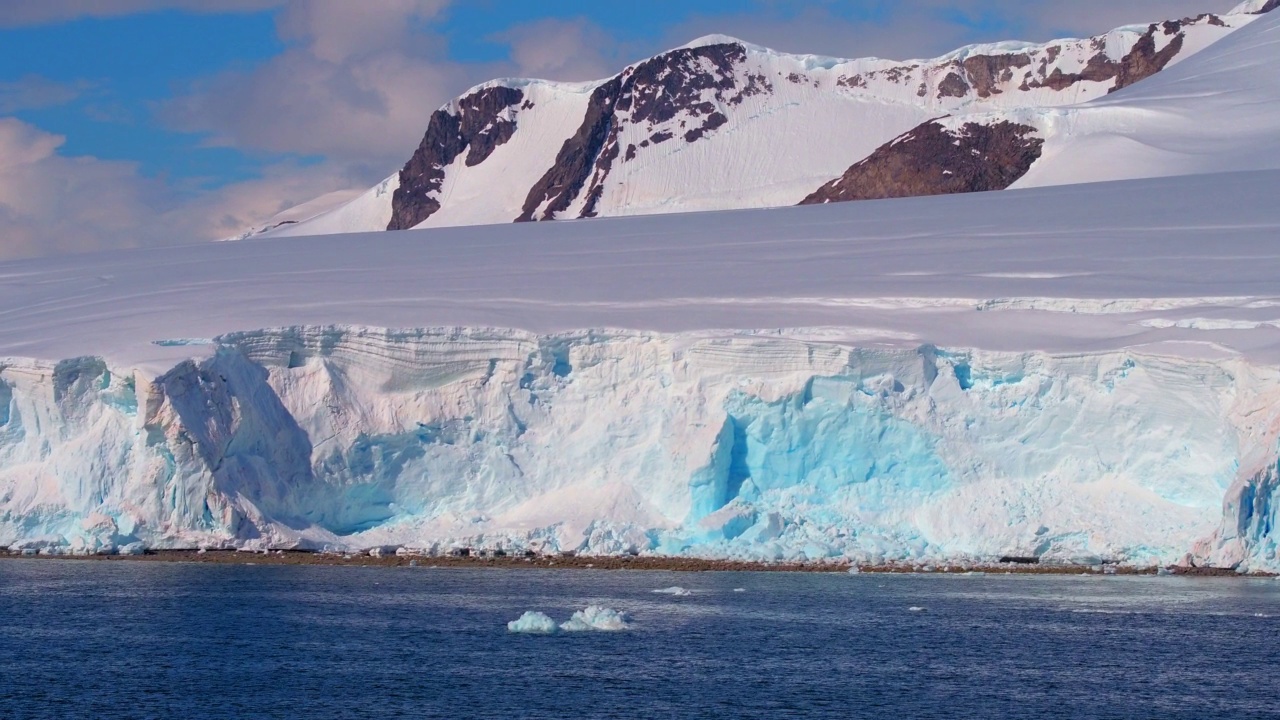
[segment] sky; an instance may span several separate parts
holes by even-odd
[[[398,170],[417,147],[432,112],[473,85],[495,77],[539,77],[558,80],[590,80],[612,75],[630,63],[710,33],[728,34],[779,50],[845,57],[930,58],[969,43],[1014,39],[1036,41],[1096,34],[1121,25],[1229,10],[1233,0],[327,0],[3,0],[0,4],[0,259],[202,241],[231,236],[294,205],[319,197],[348,198]]]

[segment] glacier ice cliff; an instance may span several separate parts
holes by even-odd
[[[939,347],[860,347],[772,333],[660,333],[589,331],[543,335],[503,329],[455,328],[404,331],[335,326],[286,328],[224,335],[207,352],[154,378],[87,357],[56,362],[0,360],[0,546],[95,553],[140,543],[148,547],[487,548],[603,553],[646,552],[746,559],[989,560],[1009,554],[1064,561],[1193,562],[1251,569],[1280,569],[1275,527],[1280,519],[1280,370],[1239,360],[1191,360],[1125,350],[1085,354],[1006,353]]]

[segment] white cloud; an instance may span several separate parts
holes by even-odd
[[[324,156],[334,161],[361,166],[370,181],[379,179],[402,164],[419,142],[433,111],[469,86],[492,77],[499,67],[453,63],[444,59],[446,41],[426,31],[427,25],[446,5],[445,0],[389,0],[375,4],[335,0],[297,1],[290,3],[277,21],[280,34],[292,47],[257,68],[225,73],[197,85],[192,92],[164,104],[161,115],[171,126],[184,131],[208,134],[210,143],[251,150]]]
[[[165,9],[177,9],[193,12],[208,13],[257,11],[282,5],[285,0],[4,0],[3,10],[0,14],[0,27],[15,27],[39,25],[88,18],[107,18]]]
[[[9,114],[26,110],[54,107],[71,102],[82,95],[92,87],[89,82],[63,83],[36,75],[27,75],[12,81],[0,81],[0,115]]]
[[[379,0],[375,2],[353,2],[349,0],[295,0],[287,5],[277,24],[281,38],[287,41],[301,41],[315,58],[332,63],[340,63],[356,56],[394,52],[409,54],[421,39],[414,36],[449,4],[449,0]]]
[[[87,158],[68,158],[56,153],[64,139],[12,118],[0,118],[0,215],[0,256],[9,257],[81,251],[105,246],[134,246],[141,238],[140,226],[157,212],[155,201],[164,197],[149,182],[139,177],[133,163],[108,162]]]
[[[638,57],[621,57],[621,45],[600,27],[583,18],[569,20],[547,19],[516,26],[490,36],[491,40],[505,44],[509,47],[515,75],[565,81],[582,81],[599,79],[615,74],[629,62],[642,59]]]
[[[332,164],[303,167],[287,164],[267,168],[262,178],[232,184],[211,192],[195,193],[140,175],[136,164],[81,156],[70,157],[58,153],[65,139],[13,118],[0,117],[0,259],[213,240],[232,235],[260,220],[339,187],[354,188],[363,182],[347,175],[342,168]]]

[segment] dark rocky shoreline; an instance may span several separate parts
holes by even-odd
[[[565,555],[506,556],[442,556],[294,551],[184,550],[150,550],[138,555],[0,555],[0,559],[40,561],[155,562],[181,562],[210,564],[383,567],[617,570],[690,572],[792,572],[849,573],[855,566],[844,562],[762,562],[650,556],[587,556]],[[1242,574],[1233,569],[1174,566],[1166,568],[1113,565],[1075,565],[1008,563],[915,564],[903,563],[856,566],[860,572],[888,574],[930,573],[939,574],[1098,575],[1150,576],[1163,575],[1202,577],[1273,577],[1271,573]]]

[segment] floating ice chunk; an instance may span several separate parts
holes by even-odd
[[[117,553],[120,555],[136,556],[145,554],[145,545],[141,542],[132,542],[118,548]]]
[[[912,606],[907,609],[911,612],[921,612],[925,611],[925,607],[916,606]]]
[[[655,594],[662,594],[674,596],[689,596],[693,594],[692,591],[679,586],[674,586],[670,587],[651,591]]]
[[[544,613],[535,611],[527,611],[518,619],[507,623],[508,632],[517,633],[540,634],[552,634],[556,632],[558,627],[555,621]]]
[[[739,593],[743,593],[747,591],[743,588],[736,588],[732,590],[734,591],[732,592]]]
[[[568,632],[591,631],[620,631],[629,629],[629,625],[626,621],[624,615],[618,611],[600,606],[592,605],[583,610],[575,612],[570,620],[560,625],[560,629]]]

